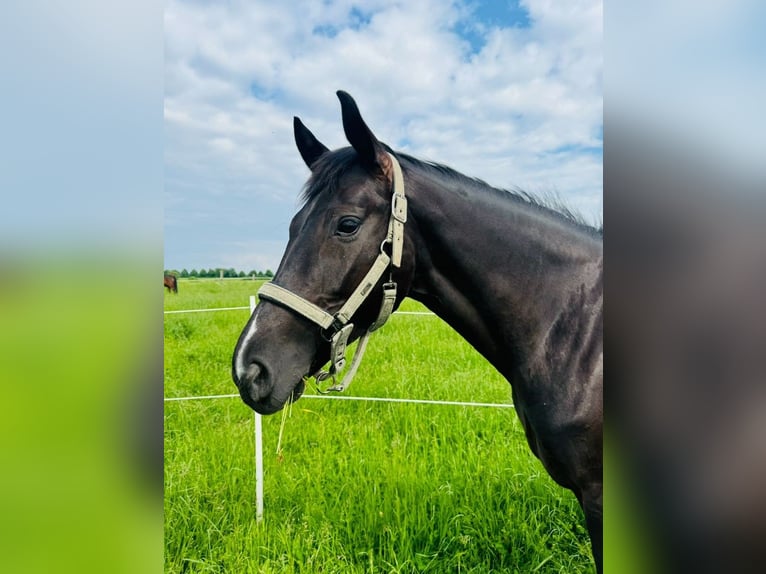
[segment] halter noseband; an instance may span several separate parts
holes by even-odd
[[[323,329],[323,337],[327,332],[330,345],[330,367],[328,371],[320,371],[313,375],[319,383],[330,377],[335,381],[336,374],[346,365],[345,353],[348,340],[353,329],[350,319],[368,297],[387,269],[391,266],[398,268],[401,264],[404,234],[404,225],[407,219],[407,200],[404,193],[404,184],[401,168],[396,158],[389,153],[393,168],[393,184],[392,205],[387,234],[380,246],[380,251],[371,268],[340,310],[332,315],[305,299],[285,288],[271,283],[264,284],[258,292],[260,298],[276,303],[317,324]],[[384,324],[393,311],[397,293],[396,282],[390,281],[383,284],[383,300],[377,317],[361,338],[350,368],[340,384],[336,384],[321,392],[342,391],[351,383],[365,351],[370,334]],[[385,244],[391,244],[391,257],[384,250]]]

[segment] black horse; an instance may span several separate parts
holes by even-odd
[[[328,151],[296,117],[294,125],[296,144],[311,173],[303,194],[304,204],[291,223],[288,245],[271,286],[262,288],[260,302],[240,336],[233,355],[233,377],[244,402],[260,414],[274,413],[303,392],[306,378],[331,359],[331,373],[342,366],[344,345],[377,327],[406,295],[422,302],[455,329],[507,378],[530,446],[555,481],[574,492],[584,511],[598,572],[602,567],[602,360],[603,244],[601,231],[585,225],[564,210],[551,209],[523,193],[498,190],[442,165],[425,162],[392,150],[377,140],[362,118],[352,97],[339,91],[344,130],[351,147]]]
[[[177,278],[173,275],[164,275],[164,286],[169,292],[173,292],[177,294],[178,292]]]

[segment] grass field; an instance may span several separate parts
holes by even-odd
[[[265,512],[262,524],[255,521],[254,490],[253,413],[237,398],[165,403],[165,572],[347,573],[418,572],[428,573],[549,572],[572,574],[593,571],[584,519],[574,497],[553,483],[528,448],[514,409],[321,400],[304,397],[287,412],[280,454],[276,450],[282,415],[264,417]],[[510,403],[510,385],[449,327],[436,317],[396,315],[371,340],[365,359],[347,395]],[[250,311],[235,310],[219,312],[165,315],[165,397],[236,393],[230,374],[231,353]],[[165,294],[165,310],[246,306],[260,283],[249,280],[181,280],[178,295]],[[426,310],[417,303],[407,300],[401,310]]]

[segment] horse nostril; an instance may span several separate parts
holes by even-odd
[[[240,389],[240,393],[249,405],[248,400],[257,402],[270,394],[271,390],[271,384],[266,367],[260,363],[253,361],[247,367],[242,375],[239,379],[237,385]]]
[[[245,382],[252,384],[256,384],[257,378],[261,374],[262,370],[261,366],[257,363],[253,362],[248,367],[243,378]]]

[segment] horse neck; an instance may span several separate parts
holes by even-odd
[[[601,241],[550,211],[471,180],[464,181],[459,178],[414,176],[408,183],[412,218],[417,225],[416,256],[416,272],[409,295],[422,302],[457,331],[508,378],[516,377],[521,369],[528,369],[552,325],[577,292],[592,289],[599,276],[601,263]]]

